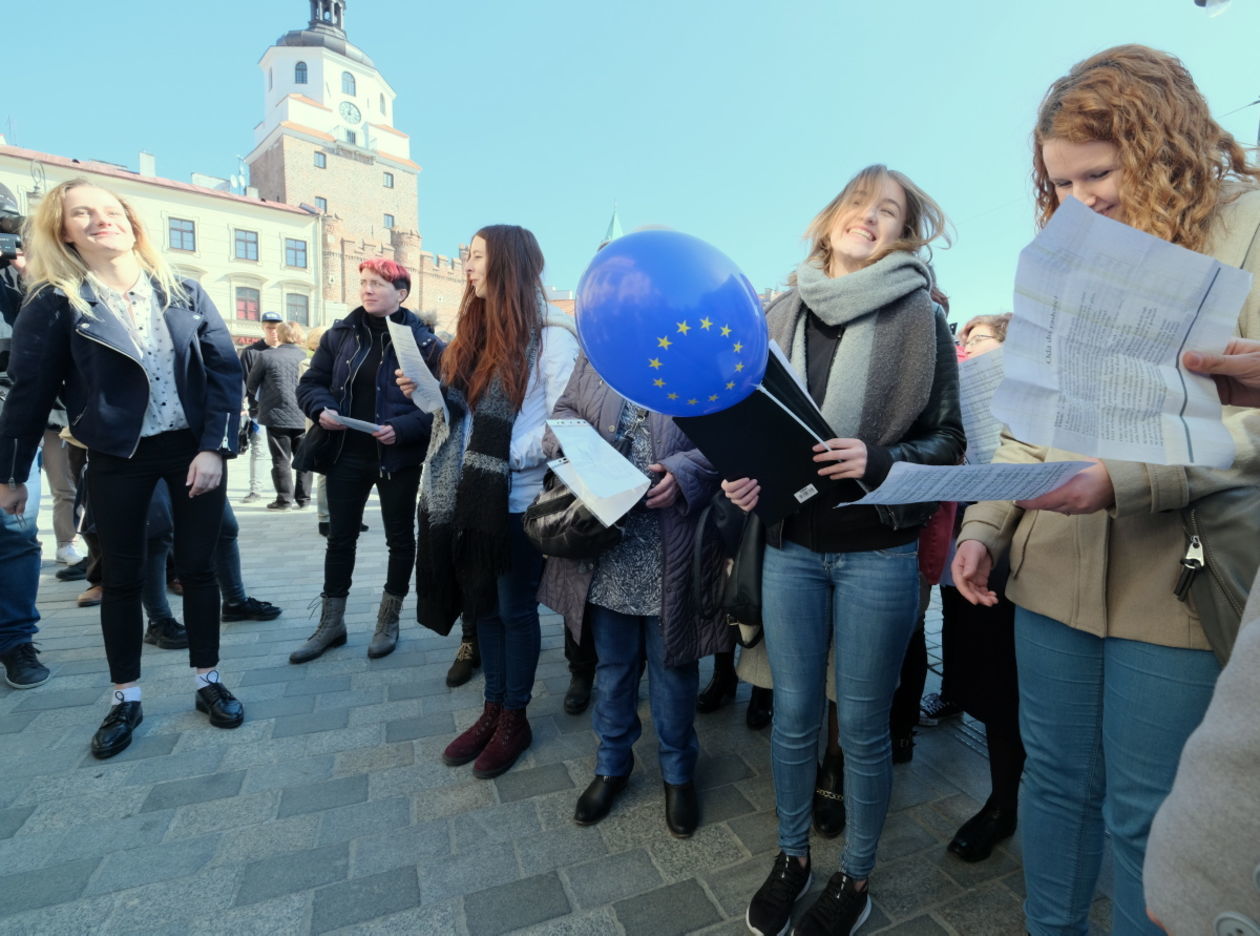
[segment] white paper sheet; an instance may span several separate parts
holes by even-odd
[[[973,502],[987,500],[1021,500],[1035,498],[1058,487],[1092,463],[1084,461],[1062,462],[944,466],[932,466],[901,462],[895,463],[882,484],[859,500],[836,506],[841,507],[869,504],[903,504],[936,501]]]
[[[1003,354],[1000,348],[981,355],[968,358],[959,364],[961,414],[967,442],[966,457],[968,464],[986,464],[991,462],[1000,440],[1001,424],[992,414],[991,405],[993,397],[1004,376]]]
[[[379,425],[339,414],[333,418],[347,428],[371,434],[377,431],[381,428]]]
[[[651,480],[600,436],[590,424],[583,420],[547,420],[566,456],[548,463],[559,479],[607,526],[614,524],[636,504],[650,486]]]
[[[1252,283],[1250,274],[1096,214],[1074,199],[1067,199],[1037,238],[1021,252],[1016,281],[1013,318],[1004,348],[1006,378],[993,399],[993,413],[1021,440],[1099,457],[1162,464],[1228,467],[1235,458],[1235,445],[1221,421],[1221,406],[1212,380],[1183,370],[1178,357],[1184,349],[1222,350],[1229,339]]]
[[[392,343],[400,368],[405,376],[416,382],[416,388],[412,396],[413,403],[423,411],[435,414],[441,411],[449,425],[449,416],[439,382],[429,369],[420,351],[411,328],[405,325],[401,325],[387,319],[387,323]]]

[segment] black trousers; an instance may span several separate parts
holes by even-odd
[[[139,680],[143,631],[142,592],[144,580],[147,533],[145,519],[157,480],[164,479],[170,492],[174,531],[174,558],[183,589],[184,622],[188,633],[190,666],[206,668],[219,664],[219,591],[215,577],[213,557],[223,516],[226,493],[226,467],[223,482],[215,489],[190,499],[186,483],[189,466],[198,451],[196,437],[186,429],[143,438],[131,459],[91,451],[87,481],[101,552],[102,587],[101,622],[111,680],[117,684]]]
[[[267,437],[269,450],[272,460],[272,477],[278,499],[282,502],[291,504],[295,501],[302,505],[310,498],[311,484],[311,472],[297,472],[296,487],[295,490],[292,463],[293,454],[300,447],[305,435],[305,429],[267,427]]]
[[[330,527],[327,543],[323,594],[330,597],[345,597],[351,588],[358,539],[365,504],[374,485],[378,491],[388,551],[385,591],[400,598],[407,595],[416,557],[415,519],[420,470],[419,466],[382,475],[376,458],[347,453],[338,460],[327,474],[326,489],[330,519]]]
[[[920,575],[920,602],[918,623],[910,639],[901,669],[900,680],[892,701],[890,713],[890,730],[893,738],[909,736],[918,724],[921,701],[926,682],[928,667],[925,632],[925,614],[930,602],[931,585]]]

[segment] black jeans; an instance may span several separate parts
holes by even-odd
[[[297,472],[296,491],[294,487],[293,470],[291,464],[294,452],[300,447],[305,435],[305,429],[267,427],[267,440],[272,462],[272,478],[279,501],[291,504],[295,501],[304,505],[310,496],[311,484],[311,472]]]
[[[377,459],[351,454],[342,455],[328,473],[326,486],[330,523],[325,562],[324,595],[330,597],[345,597],[350,590],[355,562],[356,546],[365,505],[374,484],[377,488],[388,549],[388,559],[385,591],[397,597],[407,596],[416,554],[415,522],[420,466],[382,475]]]
[[[87,478],[102,557],[102,586],[101,623],[111,679],[116,685],[139,680],[143,625],[141,597],[144,580],[147,529],[144,519],[158,479],[164,479],[170,492],[174,530],[174,556],[183,589],[183,611],[189,639],[190,666],[201,668],[215,667],[219,660],[219,590],[215,579],[213,557],[223,516],[226,493],[226,467],[222,484],[213,490],[190,499],[186,482],[189,465],[197,453],[197,439],[188,429],[142,438],[132,458],[122,458],[92,450]]]

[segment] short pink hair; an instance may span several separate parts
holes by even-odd
[[[384,258],[373,258],[362,262],[359,266],[359,272],[368,271],[391,283],[395,289],[411,291],[411,279],[409,274],[403,266],[392,260]]]

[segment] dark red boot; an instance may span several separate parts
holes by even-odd
[[[532,732],[523,709],[515,710],[503,708],[493,736],[477,758],[473,770],[474,776],[483,779],[490,779],[507,771],[532,742]]]
[[[460,766],[478,757],[494,737],[503,712],[502,706],[498,703],[486,702],[482,714],[474,724],[449,744],[442,754],[443,762],[449,766]]]

